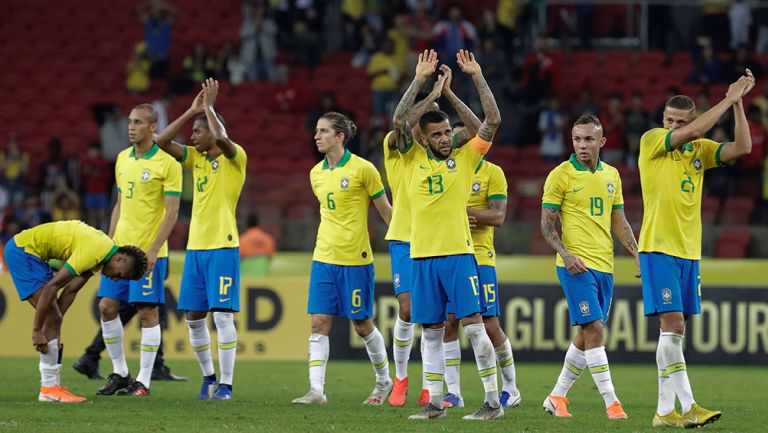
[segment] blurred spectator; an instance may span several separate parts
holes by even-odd
[[[208,53],[204,42],[199,40],[194,43],[193,51],[184,58],[183,67],[185,78],[192,83],[200,83],[208,77],[212,75],[215,65],[215,59],[210,55]]]
[[[394,57],[394,44],[392,40],[388,38],[383,41],[381,49],[373,54],[367,68],[367,75],[371,81],[372,101],[372,113],[374,126],[380,126],[387,125],[388,120],[396,102],[399,96],[397,92],[398,88],[398,81],[400,77],[396,61]]]
[[[49,191],[55,189],[60,181],[70,183],[70,179],[68,175],[70,162],[68,158],[64,157],[62,153],[62,145],[59,137],[52,137],[48,144],[48,154],[47,159],[41,162],[39,166],[39,172],[38,179],[41,191]]]
[[[663,121],[664,111],[666,107],[666,102],[672,97],[681,94],[680,90],[674,86],[668,86],[666,92],[665,99],[662,101],[660,101],[660,105],[653,111],[652,119],[652,127],[663,127]]]
[[[150,0],[137,6],[137,12],[141,21],[144,25],[144,38],[146,43],[148,56],[151,63],[151,76],[158,78],[167,78],[170,71],[170,57],[171,37],[174,24],[178,16],[178,10],[172,5],[160,0]]]
[[[155,100],[151,104],[153,107],[157,116],[157,128],[155,132],[156,134],[160,134],[168,125],[168,111],[170,107],[172,100],[172,94],[167,93],[160,98]]]
[[[756,53],[762,55],[768,55],[768,7],[763,7],[761,8],[757,8],[755,12],[755,20],[757,28],[757,35],[755,47]]]
[[[433,25],[429,12],[430,2],[426,0],[408,0],[409,6],[411,12],[406,18],[406,23],[411,32],[410,46],[413,58],[412,63],[415,67],[417,55],[425,50],[431,48],[431,44]]]
[[[24,230],[50,221],[50,217],[43,207],[40,198],[37,194],[32,193],[27,195],[24,199],[23,203],[13,213],[11,219],[16,222],[17,228],[16,232]],[[7,242],[4,238],[3,243]],[[11,233],[12,237],[15,233]]]
[[[243,20],[240,29],[241,44],[240,49],[240,58],[246,69],[249,79],[275,81],[275,60],[277,56],[277,42],[278,28],[274,21],[268,16],[265,6],[261,4],[254,5],[252,1],[245,1],[242,6]]]
[[[726,64],[724,68],[724,73],[726,82],[733,82],[745,74],[745,69],[750,69],[757,80],[759,80],[763,77],[764,71],[763,66],[750,53],[746,45],[740,45],[734,52],[731,61]]]
[[[128,130],[128,118],[122,114],[118,106],[114,105],[104,111],[104,120],[100,127],[100,140],[102,147],[102,153],[106,160],[113,164],[118,154],[129,145]]]
[[[29,165],[29,156],[27,152],[23,151],[15,133],[11,133],[8,137],[8,141],[5,150],[0,153],[0,172],[2,175],[0,182],[5,189],[6,187],[9,194],[8,200],[15,204],[20,202],[24,197],[26,181]]]
[[[92,226],[103,229],[108,228],[107,210],[109,205],[109,192],[113,177],[110,164],[101,154],[100,143],[94,141],[90,146],[87,153],[81,160],[81,183],[83,190],[86,215],[86,221]]]
[[[697,117],[709,110],[711,106],[710,102],[709,93],[707,89],[703,89],[696,95],[695,106],[695,113]]]
[[[483,74],[490,88],[496,96],[498,102],[501,106],[506,100],[503,96],[508,87],[507,79],[509,75],[509,65],[504,51],[497,48],[495,39],[489,38],[482,40],[481,47],[476,53],[476,59],[482,66]],[[473,91],[471,101],[472,101],[471,108],[479,113],[482,109],[478,93]]]
[[[540,113],[538,123],[539,130],[542,134],[540,144],[540,151],[545,160],[552,162],[560,162],[565,152],[563,130],[566,120],[565,114],[561,111],[559,99],[554,96],[548,99],[547,105]]]
[[[583,115],[594,115],[599,117],[600,113],[600,109],[594,101],[592,92],[589,87],[581,87],[579,94],[579,101],[572,107],[571,114],[571,120],[574,121]]]
[[[259,216],[255,213],[251,213],[248,217],[247,221],[248,229],[240,235],[239,241],[240,245],[241,274],[244,276],[257,277],[267,276],[269,272],[269,264],[276,250],[276,244],[273,237],[259,226]]]
[[[343,47],[348,50],[358,50],[360,47],[358,41],[362,41],[363,16],[365,12],[365,0],[341,0],[341,11],[344,22],[344,32]]]
[[[741,46],[749,43],[749,28],[752,22],[752,17],[749,4],[744,0],[734,0],[730,7],[728,14],[730,22],[730,30],[731,34],[730,43],[730,48],[735,49]]]
[[[148,58],[145,42],[139,42],[135,47],[131,58],[126,67],[126,88],[129,94],[140,94],[146,92],[150,86],[150,62]]]
[[[763,124],[767,131],[768,129],[768,85],[764,84],[762,86],[763,93],[759,96],[753,100],[753,105],[757,106],[760,110],[762,114]]]
[[[698,38],[693,50],[693,69],[687,81],[688,83],[705,84],[713,84],[722,82],[722,66],[718,58],[715,54],[712,44],[712,40],[704,35]]]
[[[239,54],[239,50],[231,40],[227,40],[223,44],[218,53],[216,60],[214,73],[219,80],[227,81],[234,86],[241,84],[245,80],[247,72],[245,64],[243,63]]]
[[[394,19],[394,24],[392,28],[387,31],[388,38],[392,40],[394,45],[393,55],[398,69],[399,74],[401,77],[406,75],[410,69],[408,67],[408,60],[410,52],[410,39],[411,31],[404,15],[396,15]]]
[[[554,58],[545,51],[545,42],[543,36],[536,39],[534,51],[528,54],[524,61],[522,77],[520,83],[523,88],[523,98],[526,103],[537,103],[549,96],[552,82],[556,78],[558,66]]]
[[[361,35],[361,40],[359,49],[354,55],[351,61],[351,66],[354,68],[367,66],[370,61],[371,56],[376,52],[377,46],[376,36],[373,30],[370,26],[363,26],[360,31]]]
[[[293,33],[286,38],[286,49],[293,54],[293,62],[297,65],[312,67],[317,66],[320,62],[323,54],[320,36],[309,29],[305,21],[300,20],[293,23]]]
[[[626,122],[622,107],[622,101],[620,95],[612,94],[609,99],[606,113],[603,114],[603,135],[606,139],[606,143],[600,152],[600,158],[608,163],[613,165],[623,163],[624,159],[625,151],[624,139],[626,134]]]
[[[577,32],[580,42],[580,49],[591,49],[591,31],[595,9],[593,2],[582,1],[576,4],[576,22]]]
[[[290,78],[290,71],[288,65],[278,65],[276,72],[276,81],[271,87],[267,97],[268,108],[273,111],[290,112],[302,112],[307,109],[308,103],[309,91],[304,83]]]
[[[746,173],[740,173],[745,179],[752,179],[759,177],[760,173],[763,168],[763,162],[766,155],[766,145],[768,145],[768,132],[765,128],[762,121],[760,109],[753,104],[748,110],[747,115],[752,144],[752,148],[751,152],[740,159],[740,170]]]
[[[630,108],[626,114],[626,139],[628,150],[626,161],[629,166],[637,167],[637,161],[639,150],[640,139],[643,134],[650,129],[650,114],[643,109],[643,97],[641,93],[635,92],[631,96]]]
[[[81,220],[80,201],[78,195],[64,184],[61,184],[60,187],[51,194],[53,204],[51,210],[51,221],[76,220]]]
[[[490,39],[494,41],[495,45],[499,45],[503,43],[502,38],[496,18],[492,10],[488,9],[483,12],[481,22],[477,32],[479,40],[484,41]]]
[[[455,71],[459,71],[456,54],[460,49],[473,50],[477,37],[477,31],[472,23],[464,19],[462,9],[455,5],[449,8],[447,18],[437,22],[433,29],[433,45],[438,54],[440,61],[446,64]],[[468,100],[471,95],[472,87],[471,79],[467,74],[455,73],[452,79],[452,86],[455,93],[463,100]]]
[[[699,31],[713,42],[715,51],[722,51],[728,49],[729,33],[729,28],[730,24],[728,15],[729,7],[733,0],[699,0],[703,13],[698,27]]]

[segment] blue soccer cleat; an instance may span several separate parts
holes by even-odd
[[[464,407],[464,402],[462,396],[451,393],[449,393],[444,396],[443,401],[445,408],[460,407],[458,408]]]
[[[233,396],[232,391],[232,385],[224,384],[219,384],[217,389],[212,398],[214,400],[231,400]]]
[[[519,392],[513,395],[506,391],[503,391],[499,399],[502,407],[507,408],[515,408],[519,406],[521,401],[521,397]]]
[[[218,382],[214,373],[214,375],[204,377],[204,379],[200,391],[199,395],[197,397],[198,400],[208,400],[213,398]]]

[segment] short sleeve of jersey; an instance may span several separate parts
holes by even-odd
[[[506,200],[508,193],[508,185],[503,170],[497,166],[493,166],[489,179],[487,200]]]
[[[402,151],[398,150],[398,153],[401,159],[405,162],[412,161],[418,150],[422,150],[421,146],[414,141],[406,149]]]
[[[102,266],[117,251],[118,247],[106,234],[90,227],[85,226],[76,233],[76,243],[69,258],[66,261],[64,265],[74,277]]]
[[[623,189],[620,175],[618,171],[614,169],[614,173],[616,181],[614,201],[613,202],[613,210],[619,209],[623,209],[624,207],[623,193]]]
[[[396,149],[391,149],[389,146],[389,141],[390,137],[394,132],[395,131],[391,131],[386,134],[386,135],[383,141],[383,148],[384,156],[385,160],[392,158],[396,158],[398,157]]]
[[[242,171],[245,169],[247,162],[247,156],[245,151],[239,144],[233,143],[236,151],[235,155],[231,158],[227,158],[234,163],[232,164]]]
[[[477,135],[476,135],[460,149],[461,154],[469,161],[473,170],[476,169],[482,160],[485,154],[484,152],[482,153],[477,150],[482,148],[487,150],[489,144]]]
[[[567,180],[564,171],[558,167],[550,172],[546,179],[544,186],[544,190],[542,200],[542,208],[560,209],[564,197],[564,193],[567,184]]]
[[[181,195],[182,187],[182,168],[180,164],[169,159],[166,169],[165,178],[163,182],[163,191],[165,196],[173,196],[177,197]]]
[[[178,161],[185,166],[190,169],[194,169],[195,159],[198,153],[196,149],[192,146],[184,146],[184,154],[180,160]]]
[[[373,164],[369,163],[364,163],[361,176],[368,195],[373,201],[384,194],[384,189],[380,174]]]
[[[118,193],[122,192],[121,189],[119,182],[120,178],[119,174],[121,165],[123,160],[122,152],[117,156],[115,164],[115,170],[114,174],[116,182],[115,186]]]
[[[643,134],[640,141],[640,158],[650,160],[658,157],[671,150],[670,143],[671,131],[663,128],[655,128]]]
[[[700,149],[699,152],[701,158],[702,166],[704,170],[722,166],[723,165],[720,159],[720,152],[723,144],[707,139],[699,139],[693,141],[692,144]]]

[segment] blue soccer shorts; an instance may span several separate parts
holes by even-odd
[[[481,288],[478,276],[477,265],[473,254],[455,255],[414,259],[414,268],[413,287],[411,293],[412,323],[429,324],[442,323],[446,318],[446,313],[452,313],[459,319],[485,311],[484,298],[480,292]]]
[[[45,261],[31,254],[25,252],[23,248],[17,246],[14,239],[13,238],[6,244],[4,252],[5,256],[5,261],[20,299],[22,301],[26,300],[39,290],[49,281],[53,278],[54,271]]]
[[[211,250],[187,250],[182,276],[180,294],[177,309],[185,311],[200,311],[223,310],[239,311],[240,281],[240,267],[239,248],[224,248]]]
[[[682,312],[685,316],[699,314],[701,310],[701,291],[700,262],[696,260],[684,259],[660,253],[639,253],[641,271],[644,308],[644,315],[649,316],[667,312]]]
[[[571,326],[584,325],[599,320],[607,321],[613,294],[613,274],[590,269],[586,272],[575,275],[571,275],[565,267],[557,267],[557,274],[568,304]]]
[[[158,258],[152,271],[144,275],[143,279],[137,280],[120,280],[116,281],[102,275],[97,297],[104,297],[128,303],[139,303],[164,304],[165,299],[164,292],[164,281],[167,275],[168,269],[168,257]]]
[[[325,314],[346,317],[351,320],[365,320],[373,317],[374,292],[374,264],[345,266],[313,261],[311,269],[307,310],[309,314]]]
[[[410,293],[411,289],[413,274],[413,260],[410,256],[410,242],[393,241],[389,241],[389,249],[391,260],[392,282],[395,296],[399,296],[403,293]]]

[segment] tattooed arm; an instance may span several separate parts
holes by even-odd
[[[507,199],[493,199],[488,201],[489,209],[484,210],[469,208],[467,210],[469,220],[470,228],[473,229],[479,226],[488,226],[501,227],[505,221],[507,205]]]
[[[457,113],[460,119],[465,125],[465,129],[455,135],[454,139],[456,147],[461,147],[472,138],[476,135],[481,124],[480,120],[464,102],[454,93],[450,87],[452,79],[452,70],[446,64],[440,65],[440,70],[446,78],[442,88],[442,96],[446,98],[452,107]]]
[[[631,226],[627,220],[623,209],[616,209],[612,211],[611,220],[613,230],[615,235],[629,253],[633,255],[637,269],[636,277],[640,278],[640,270],[638,250],[638,245]]]
[[[563,244],[560,236],[557,231],[556,224],[559,217],[559,210],[550,208],[542,208],[541,221],[541,230],[543,237],[546,241],[560,256],[563,259],[565,266],[572,275],[580,274],[588,270],[586,266],[582,260],[570,252]]]
[[[470,75],[478,91],[485,118],[482,122],[478,129],[477,135],[483,140],[490,143],[493,139],[493,137],[500,124],[501,120],[499,109],[494,97],[482,73],[480,66],[476,61],[473,53],[461,49],[457,55],[457,60],[462,71]]]
[[[428,78],[435,70],[437,66],[437,53],[433,50],[425,51],[420,54],[416,68],[414,79],[399,102],[395,110],[393,118],[394,132],[391,136],[389,145],[392,147],[392,137],[395,141],[394,146],[403,151],[412,145],[413,141],[411,130],[411,126],[407,120],[407,115],[412,109],[414,105],[415,99],[419,91]]]

